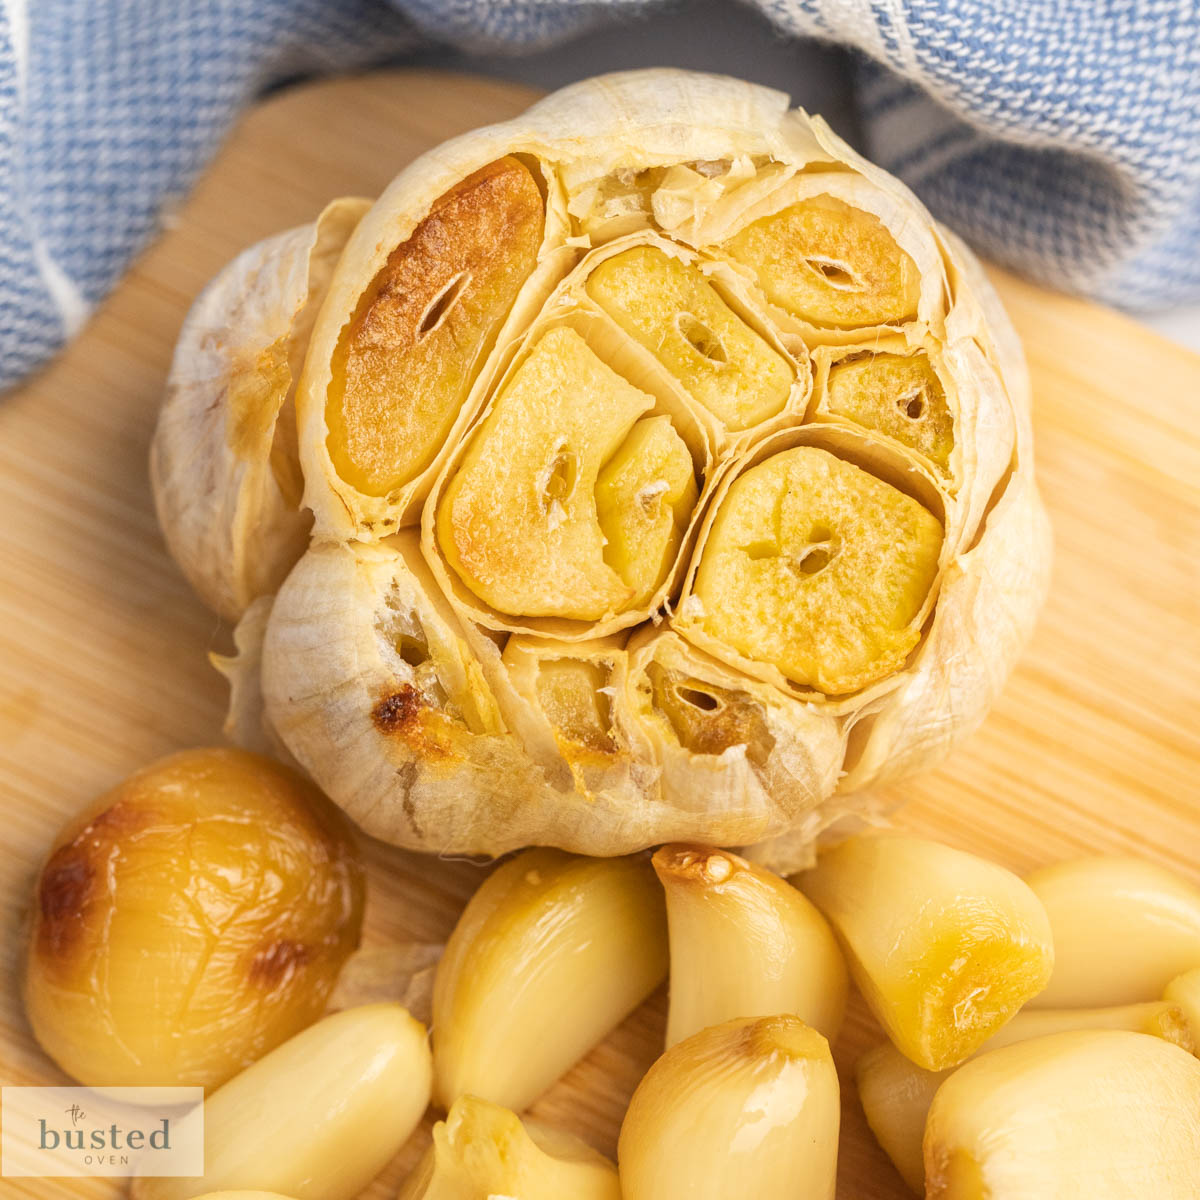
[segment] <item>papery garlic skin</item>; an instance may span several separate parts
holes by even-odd
[[[839,946],[825,918],[800,892],[778,876],[731,853],[703,846],[669,845],[656,852],[652,861],[666,895],[670,945],[670,1002],[666,1041],[667,1048],[701,1030],[734,1018],[794,1013],[831,1042],[835,1040],[844,1015],[848,976]]]
[[[644,858],[588,859],[536,848],[505,862],[485,880],[462,914],[439,965],[434,990],[436,1102],[447,1108],[462,1095],[473,1095],[520,1111],[529,1105],[642,1002],[667,974],[667,936],[662,894]]]
[[[872,1010],[898,1048],[920,1066],[936,1071],[963,1061],[1047,984],[1054,961],[1049,922],[1036,896],[1020,879],[999,865],[933,841],[894,834],[852,836],[819,856],[817,866],[798,878],[799,885],[829,919],[845,946],[851,973]]]
[[[1035,1005],[1054,1008],[1124,1004],[1158,998],[1171,979],[1200,964],[1200,888],[1163,866],[1136,858],[1096,856],[1067,861],[1040,868],[1027,877],[1027,882],[1043,903],[1050,921],[1056,949],[1055,970],[1046,989],[1036,998]]]
[[[554,94],[515,119],[452,139],[408,165],[353,229],[316,311],[294,400],[304,504],[315,516],[305,587],[286,585],[266,632],[262,691],[269,733],[374,835],[417,850],[498,854],[529,843],[610,855],[681,839],[748,847],[747,855],[783,872],[809,863],[817,833],[845,814],[870,811],[877,786],[932,765],[982,721],[1026,642],[1048,581],[1050,534],[1033,478],[1029,385],[1015,336],[970,252],[936,225],[910,192],[776,92],[727,78],[657,69],[588,79]],[[864,474],[925,530],[911,586],[887,619],[858,622],[864,644],[845,664],[779,662],[781,647],[715,623],[698,591],[718,500],[770,453],[802,451]],[[575,476],[552,438],[515,477],[514,494],[567,549],[540,562],[536,585],[521,576],[526,520],[507,525],[502,512],[446,529],[456,498],[478,518],[489,494],[491,464],[469,459],[509,386],[540,345],[574,334],[640,400],[613,458]],[[439,609],[491,694],[499,721],[467,732],[446,757],[371,731],[373,711],[408,681],[370,643],[382,592],[332,565],[336,551],[361,559],[421,526],[408,608]],[[615,769],[587,770],[554,750],[500,661],[508,635],[555,644],[627,637],[624,759]],[[713,750],[685,747],[645,693],[649,640],[681,641],[700,681],[750,698],[729,707],[761,735]],[[830,394],[830,373],[872,353],[929,365],[921,386],[938,419],[917,434],[900,408],[870,419]],[[374,386],[387,378],[443,377],[453,375],[436,420],[446,439],[392,465],[366,433],[415,428],[429,389]],[[503,275],[504,287],[479,285],[474,268],[438,273],[435,226],[468,261]],[[887,522],[863,522],[865,560],[888,556]],[[353,404],[339,408],[349,357],[371,366]],[[407,262],[427,287],[405,300],[388,292]],[[506,469],[531,449],[519,436],[493,457]],[[582,513],[588,552],[556,522]],[[463,355],[446,332],[459,326],[481,331]],[[370,415],[378,397],[403,405],[408,395],[414,411]],[[207,484],[198,473],[179,484],[195,500]],[[341,597],[308,591],[319,573]],[[403,361],[370,365],[404,342]],[[588,488],[600,488],[593,531]],[[520,203],[497,200],[503,180]]]
[[[366,199],[346,198],[331,202],[313,224],[271,237],[243,252],[214,279],[195,302],[181,330],[151,451],[151,476],[159,522],[173,556],[205,603],[228,621],[237,621],[252,601],[275,590],[308,542],[312,516],[299,506],[303,482],[298,464],[293,400],[312,326],[339,256],[351,232],[371,204]]]
[[[1014,1045],[981,1056],[958,1070],[939,1088],[930,1111],[923,1142],[927,1200],[1160,1200],[1191,1200],[1200,1190],[1200,1061],[1176,1046],[1143,1034],[1114,1031],[1092,1031],[1060,1034]]]
[[[461,1097],[452,1105],[446,1119],[433,1126],[433,1145],[403,1186],[396,1200],[497,1200],[502,1196],[533,1200],[622,1200],[615,1166],[579,1139],[531,1120],[522,1120],[509,1110],[472,1096]]]
[[[397,1004],[374,1004],[342,1011],[318,1022],[231,1080],[208,1099],[204,1108],[205,1172],[203,1178],[136,1178],[132,1191],[133,1200],[188,1200],[212,1191],[239,1189],[276,1191],[295,1200],[353,1200],[395,1155],[416,1127],[429,1101],[432,1070],[425,1028]]]
[[[673,1046],[653,1065],[636,1090],[621,1128],[618,1155],[623,1200],[726,1200],[733,1196],[753,1196],[758,1200],[787,1200],[799,1196],[831,1200],[835,1192],[840,1109],[838,1081],[826,1040],[793,1015],[733,1020],[704,1030]]]
[[[855,1068],[859,1097],[871,1130],[910,1188],[919,1195],[924,1192],[924,1165],[922,1143],[929,1108],[940,1085],[953,1074],[953,1068],[933,1072],[917,1066],[886,1041],[861,1055]],[[1126,1031],[1158,1037],[1192,1054],[1196,1049],[1193,1027],[1181,1005],[1167,1000],[1100,1009],[1059,1010],[1023,1009],[977,1050],[976,1057],[1007,1046],[1060,1033],[1101,1029]]]

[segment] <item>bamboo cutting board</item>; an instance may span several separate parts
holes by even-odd
[[[515,114],[535,98],[531,91],[506,83],[431,73],[392,73],[309,86],[271,99],[245,119],[186,204],[65,356],[0,407],[0,1084],[64,1082],[32,1042],[17,997],[20,927],[36,868],[58,826],[81,805],[143,762],[179,747],[219,741],[225,686],[204,660],[208,650],[228,647],[228,633],[194,599],[166,554],[154,521],[146,467],[147,449],[174,339],[185,310],[201,287],[234,253],[269,233],[309,220],[329,198],[346,193],[373,195],[412,157],[450,135]],[[1039,476],[1055,525],[1058,549],[1052,593],[1033,643],[986,726],[941,769],[894,792],[901,826],[989,855],[1018,870],[1084,851],[1127,851],[1159,860],[1200,881],[1200,358],[1115,315],[992,273],[1025,341],[1033,374]],[[575,1130],[611,1154],[627,1097],[661,1045],[665,1001],[659,994],[538,1104],[537,1115]],[[372,845],[367,945],[402,939],[443,941],[482,870]],[[880,1036],[858,1001],[837,1048],[845,1095],[839,1196],[844,1200],[895,1200],[908,1194],[865,1128],[848,1070],[859,1050]],[[52,1200],[113,1194],[111,1182],[2,1179],[0,1195]],[[429,1121],[367,1196],[384,1200],[427,1143]]]

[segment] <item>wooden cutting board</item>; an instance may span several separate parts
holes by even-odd
[[[17,996],[20,929],[35,870],[60,822],[124,774],[173,748],[218,741],[226,689],[205,661],[207,650],[228,647],[228,632],[196,602],[166,554],[152,512],[145,457],[172,348],[185,309],[206,280],[239,250],[270,233],[309,220],[329,198],[348,193],[375,195],[414,156],[450,135],[516,114],[536,96],[507,82],[407,71],[318,84],[276,96],[249,114],[167,228],[66,354],[27,386],[0,401],[0,987],[0,1084],[63,1081],[32,1042]],[[1109,312],[1038,289],[997,271],[993,277],[1026,343],[1034,380],[1038,468],[1059,544],[1052,593],[1032,645],[985,727],[940,770],[895,790],[900,826],[987,854],[1018,870],[1085,851],[1128,851],[1162,861],[1200,882],[1200,358]],[[661,1045],[664,1004],[660,994],[567,1076],[535,1109],[612,1153],[626,1099]],[[372,845],[367,942],[444,939],[483,871]],[[845,1098],[839,1198],[893,1200],[908,1194],[865,1128],[849,1069],[859,1051],[880,1035],[858,1001],[838,1046]],[[11,1179],[0,1181],[3,1196],[50,1198],[111,1195],[111,1183]],[[384,1200],[427,1143],[429,1121],[367,1196]]]

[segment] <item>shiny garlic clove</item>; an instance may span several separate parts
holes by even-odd
[[[666,1042],[669,1047],[700,1030],[736,1017],[767,1016],[783,1012],[795,1014],[832,1042],[843,1020],[847,987],[846,968],[838,944],[825,918],[800,892],[778,876],[727,851],[696,846],[677,845],[661,848],[652,861],[666,894],[670,942],[670,1003]]]
[[[956,1071],[938,1090],[930,1111],[923,1142],[927,1200],[1030,1200],[1045,1197],[1097,1200],[1194,1200],[1200,1190],[1200,1061],[1177,1047],[1143,1034],[1109,1030],[1064,1033],[1007,1047],[982,1056]]]
[[[835,1189],[840,1110],[838,1081],[826,1039],[792,1015],[733,1020],[704,1030],[670,1048],[649,1070],[634,1094],[621,1129],[618,1154],[623,1200],[725,1200],[737,1196],[753,1196],[757,1200],[832,1200]]]
[[[1196,1045],[1196,1052],[1200,1054],[1200,965],[1198,967],[1175,978],[1167,985],[1163,995],[1164,1000],[1180,1009],[1184,1016]]]
[[[228,1190],[224,1191],[208,1193],[203,1196],[195,1198],[197,1200],[291,1200],[287,1197],[284,1197],[277,1193],[254,1190]]]
[[[609,1161],[574,1136],[529,1120],[523,1121],[512,1111],[472,1096],[459,1097],[444,1120],[433,1126],[433,1145],[407,1181],[396,1200],[497,1200],[501,1197],[517,1197],[521,1200],[621,1200],[617,1171]]]
[[[1163,866],[1134,858],[1096,856],[1067,861],[1039,869],[1026,880],[1043,903],[1052,927],[1056,955],[1055,968],[1049,984],[1034,1003],[1041,1007],[1067,1007],[1123,1004],[1158,998],[1171,979],[1200,964],[1200,889]]]
[[[934,1072],[916,1066],[887,1041],[862,1055],[855,1067],[860,1100],[871,1130],[909,1187],[920,1195],[925,1187],[922,1142],[929,1109],[937,1090],[954,1069]],[[1095,1029],[1123,1030],[1158,1037],[1194,1054],[1195,1048],[1192,1029],[1181,1006],[1165,1000],[1110,1008],[1070,1010],[1022,1010],[978,1050],[979,1055],[1014,1044],[1059,1033]]]
[[[962,1062],[1047,983],[1054,960],[1049,923],[1038,899],[1019,878],[998,865],[933,841],[898,835],[873,835],[850,838],[820,856],[817,867],[799,877],[804,891],[828,917],[847,948],[851,972],[872,1009],[897,1047],[919,1065],[935,1071]]]
[[[136,1178],[132,1193],[133,1200],[188,1200],[212,1191],[239,1189],[275,1191],[298,1200],[350,1200],[361,1192],[403,1145],[417,1125],[430,1099],[432,1067],[425,1028],[397,1004],[374,1004],[341,1012],[325,1018],[279,1047],[209,1096],[204,1107],[205,1175],[201,1178]]]
[[[447,1109],[460,1095],[472,1094],[520,1111],[529,1105],[643,1001],[667,974],[667,937],[662,895],[647,862],[640,858],[588,859],[548,849],[532,849],[508,861],[489,876],[466,907],[448,943],[436,976],[434,995],[436,1100]]]

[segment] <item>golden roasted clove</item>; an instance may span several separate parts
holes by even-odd
[[[445,1109],[466,1093],[518,1110],[523,1110],[631,1012],[663,980],[667,970],[667,934],[662,892],[644,858],[590,859],[544,848],[524,852],[500,866],[480,887],[461,916],[438,967],[434,990],[435,1098]]]
[[[953,1073],[934,1096],[923,1139],[927,1200],[1027,1200],[1076,1197],[1092,1200],[1194,1200],[1200,1191],[1200,1060],[1161,1039],[1124,1031],[1092,1030],[1039,1038],[984,1054]]]
[[[407,1141],[428,1105],[431,1085],[431,1060],[425,1028],[397,1004],[375,1004],[346,1010],[325,1018],[271,1052],[207,1098],[203,1113],[205,1175],[200,1178],[135,1178],[131,1200],[189,1200],[215,1190],[271,1190],[298,1200],[353,1200]]]
[[[962,1062],[1046,985],[1054,960],[1049,923],[1039,901],[1026,884],[1001,866],[933,841],[900,835],[865,835],[848,839],[820,856],[816,867],[800,876],[801,887],[830,920],[846,947],[850,969],[869,1005],[897,1047],[920,1066],[936,1071]]]
[[[445,1120],[433,1126],[433,1145],[403,1186],[396,1200],[497,1200],[508,1196],[524,1200],[621,1200],[617,1171],[609,1161],[574,1136],[528,1119],[523,1121],[512,1111],[470,1095],[456,1099]]]
[[[795,1014],[832,1042],[837,1036],[844,1014],[848,978],[844,960],[828,922],[808,899],[779,876],[728,851],[698,846],[670,845],[657,851],[652,861],[666,894],[670,947],[670,1002],[666,1042],[668,1047],[709,1026],[735,1018]]]
[[[1094,856],[1059,863],[1034,871],[1026,880],[1043,903],[1052,927],[1056,956],[1054,972],[1046,989],[1036,998],[1035,1005],[1054,1008],[1124,1004],[1158,998],[1171,979],[1200,964],[1200,889],[1165,867],[1137,858]]]
[[[835,1189],[840,1110],[838,1081],[826,1039],[795,1016],[736,1019],[708,1028],[671,1047],[650,1069],[634,1093],[620,1132],[618,1157],[623,1200],[725,1200],[750,1195],[757,1200],[832,1200]]]

